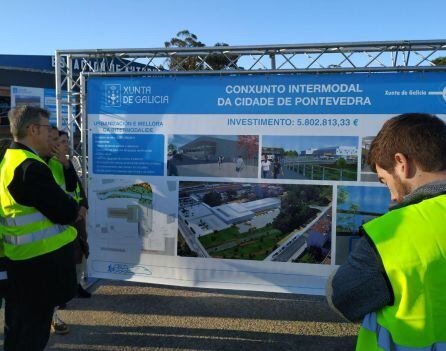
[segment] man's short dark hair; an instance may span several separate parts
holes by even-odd
[[[63,130],[59,130],[59,137],[63,135],[65,135],[69,138],[68,134],[69,133]]]
[[[47,110],[41,108],[27,105],[12,109],[8,112],[8,117],[10,124],[10,129],[12,136],[16,139],[23,139],[26,135],[26,130],[30,124],[40,124],[40,117],[49,118],[50,114]]]
[[[418,167],[423,171],[428,172],[434,172],[446,169],[446,123],[434,115],[419,113],[409,113],[394,117],[384,123],[382,128],[371,144],[368,154],[367,162],[375,173],[377,165],[392,174],[395,166],[394,154],[401,153],[415,162]]]

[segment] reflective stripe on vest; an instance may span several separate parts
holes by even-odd
[[[82,198],[80,196],[80,188],[78,183],[77,183],[75,191],[69,193],[66,189],[66,184],[64,168],[63,164],[56,158],[54,157],[48,161],[48,166],[50,169],[56,182],[66,194],[67,194],[72,198],[79,204]]]
[[[393,342],[392,337],[389,331],[384,327],[378,324],[377,319],[376,313],[372,312],[365,316],[363,321],[361,327],[368,330],[372,332],[376,335],[376,340],[377,344],[382,350],[389,351],[446,351],[446,342],[439,342],[427,347],[410,347],[399,345]]]
[[[69,228],[69,226],[65,225],[54,224],[53,226],[31,233],[19,236],[15,235],[4,235],[3,238],[4,242],[8,244],[17,246],[18,245],[23,245],[35,242],[52,237],[61,233]]]
[[[14,217],[10,217],[6,218],[6,224],[11,227],[14,226],[21,226],[33,223],[35,222],[47,220],[48,219],[44,215],[39,212],[35,212],[35,213]]]
[[[3,280],[7,280],[8,276],[7,278],[7,272],[5,271],[0,271],[0,281]]]
[[[70,226],[56,224],[46,217],[35,208],[19,204],[13,197],[8,188],[14,177],[15,171],[22,163],[28,159],[33,159],[44,164],[47,168],[47,164],[38,156],[30,151],[19,149],[8,149],[0,165],[0,216],[4,217],[4,222],[1,226],[1,230],[3,235],[4,251],[4,255],[10,259],[15,261],[24,260],[43,255],[54,251],[73,241],[76,236],[76,230]]]
[[[76,188],[73,194],[73,199],[79,204],[83,199],[81,195],[80,184],[79,186],[79,182],[78,180],[76,187]]]

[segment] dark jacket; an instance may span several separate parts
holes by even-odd
[[[80,264],[84,255],[87,259],[89,255],[89,248],[87,238],[86,224],[85,220],[80,220],[70,224],[77,230],[77,235],[76,239],[73,243],[75,264]],[[69,167],[64,169],[64,175],[66,191],[69,192],[73,192],[77,187],[78,184],[80,188],[80,195],[82,199],[79,204],[79,207],[83,206],[88,209],[88,202],[81,182],[73,165],[71,161],[69,161]],[[48,163],[50,158],[43,159]]]
[[[326,295],[328,302],[332,308],[344,318],[351,321],[361,321],[365,315],[371,312],[376,311],[387,305],[393,305],[393,291],[386,273],[381,259],[376,248],[371,240],[364,231],[363,234],[357,245],[348,258],[346,263],[338,268],[330,277],[327,283]],[[391,210],[420,202],[426,199],[441,195],[446,193],[446,180],[425,185],[417,189],[411,194],[407,196],[401,204],[391,207]]]
[[[77,232],[77,237],[74,243],[75,253],[75,260],[76,264],[81,264],[83,257],[88,258],[89,254],[88,236],[86,228],[86,221],[82,219],[74,223],[74,227],[76,228]],[[77,180],[77,184],[78,184],[80,188],[80,192],[81,200],[79,204],[80,207],[84,207],[88,210],[88,200],[85,193],[82,183],[76,175]]]
[[[77,285],[74,258],[73,243],[69,243],[57,250],[34,258],[18,261],[9,260],[8,267],[8,282],[9,286],[8,299],[17,303],[28,305],[40,304],[48,306],[56,306],[67,302],[75,296]],[[26,206],[34,207],[54,223],[66,225],[74,222],[77,217],[78,209],[77,203],[66,194],[57,184],[49,168],[37,160],[27,159],[16,168],[13,179],[7,188],[17,203]],[[10,149],[22,149],[33,152],[24,145],[12,142]],[[67,182],[67,188],[73,186]]]

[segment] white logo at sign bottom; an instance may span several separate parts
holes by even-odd
[[[93,261],[93,270],[97,272],[105,273],[109,273],[119,275],[142,276],[149,276],[153,273],[147,268],[149,267],[139,264],[135,264],[118,262],[104,261]]]

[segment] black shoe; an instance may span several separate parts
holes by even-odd
[[[77,297],[82,298],[89,298],[91,297],[91,293],[86,290],[79,284],[78,285],[78,290]]]

